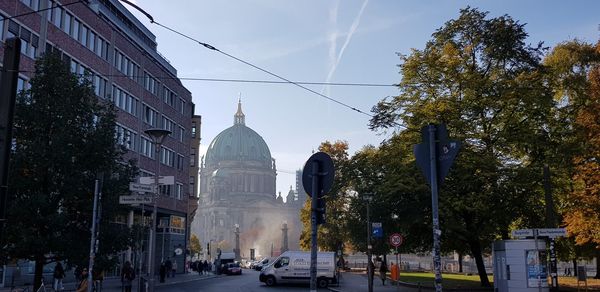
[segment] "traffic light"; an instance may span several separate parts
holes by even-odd
[[[207,243],[207,255],[208,255],[212,254],[210,252],[210,243]]]
[[[316,215],[316,224],[318,225],[326,223],[326,215],[325,217],[326,209],[326,202],[324,198],[323,197],[319,197],[317,200]]]

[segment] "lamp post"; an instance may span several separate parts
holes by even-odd
[[[373,275],[374,271],[372,271],[373,266],[371,256],[371,234],[370,211],[370,203],[373,198],[373,194],[367,193],[363,195],[362,199],[366,202],[367,212],[367,254],[368,260],[367,264],[368,282],[368,291],[373,292]]]
[[[148,261],[149,265],[148,269],[149,273],[149,287],[148,291],[153,292],[155,284],[155,266],[154,260],[155,258],[155,244],[156,236],[157,214],[157,202],[159,195],[159,175],[158,171],[160,167],[160,147],[165,137],[169,135],[172,132],[164,129],[153,128],[143,131],[151,137],[155,145],[155,150],[157,162],[157,168],[155,172],[155,196],[153,202],[152,224],[150,230],[149,253],[149,259]]]

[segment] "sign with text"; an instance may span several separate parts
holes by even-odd
[[[132,195],[130,196],[119,196],[119,203],[122,204],[149,204],[153,202],[153,200],[152,196]]]
[[[548,237],[553,238],[558,237],[562,237],[566,236],[566,229],[564,228],[546,228],[542,229],[537,229],[538,234],[536,235],[543,237]]]
[[[172,185],[175,183],[174,178],[174,176],[159,176],[159,185]],[[155,178],[153,177],[140,177],[140,184],[150,185],[155,183]]]
[[[521,238],[532,237],[534,236],[534,232],[533,229],[520,229],[516,230],[513,230],[512,233],[512,237],[517,238]]]
[[[153,184],[146,184],[130,183],[129,188],[129,190],[133,192],[146,193],[155,193],[156,188],[155,187]]]
[[[398,247],[403,243],[403,239],[402,235],[398,233],[395,233],[390,236],[390,242],[393,246],[397,248]]]

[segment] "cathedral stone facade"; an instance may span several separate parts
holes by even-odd
[[[234,116],[234,125],[224,130],[213,139],[200,165],[200,198],[198,210],[194,221],[198,221],[195,232],[203,243],[203,249],[210,245],[210,254],[204,253],[206,258],[215,259],[217,247],[224,252],[236,252],[238,258],[250,258],[252,248],[256,257],[276,255],[283,250],[298,249],[299,236],[302,228],[299,217],[303,202],[296,199],[295,192],[290,188],[285,204],[281,194],[276,195],[276,180],[277,172],[275,160],[271,155],[268,145],[260,135],[245,124],[245,117],[239,101],[237,111]]]

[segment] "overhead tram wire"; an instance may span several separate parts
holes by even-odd
[[[173,29],[155,21],[151,21],[152,23],[157,25],[191,40],[201,45],[210,50],[218,52],[224,55],[247,65],[284,81],[284,83],[292,84],[303,89],[340,105],[372,118],[372,115],[354,107],[311,89],[296,82],[290,80],[286,78],[262,68],[244,60],[222,51],[211,45],[206,43],[201,42],[193,38]]]
[[[120,0],[130,5],[143,14],[148,18],[151,23],[161,27],[190,40],[197,43],[206,48],[210,50],[218,52],[228,57],[238,61],[270,75],[282,80],[286,83],[292,84],[305,90],[331,101],[345,107],[362,114],[372,118],[372,115],[354,107],[311,89],[296,82],[290,80],[286,78],[262,68],[244,60],[222,51],[211,45],[207,43],[202,42],[192,37],[185,34],[160,23],[154,20],[154,18],[140,7],[131,3],[130,1],[126,0]]]
[[[162,80],[180,80],[195,81],[218,82],[248,83],[269,84],[291,84],[285,81],[265,80],[239,79],[211,78],[187,77],[156,76],[153,76],[157,79]],[[307,85],[318,85],[341,86],[370,87],[397,87],[397,85],[391,84],[362,83],[346,83],[324,82],[313,82],[295,81],[295,83]],[[93,73],[96,75],[104,77],[127,78],[143,78],[142,75],[109,74]],[[18,73],[35,73],[35,71],[23,70],[19,70]],[[77,73],[75,75],[84,76],[86,74]]]

